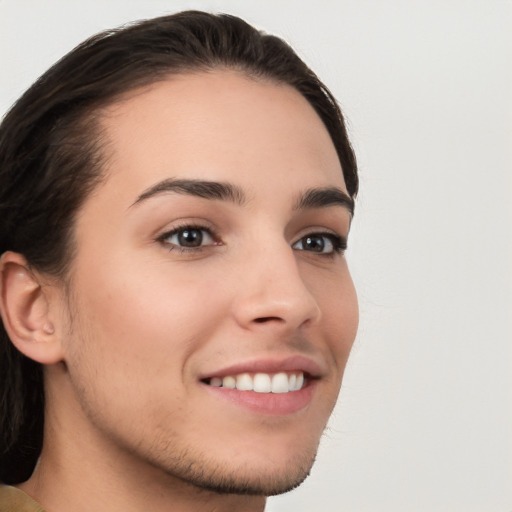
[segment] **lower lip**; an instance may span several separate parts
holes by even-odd
[[[204,385],[208,390],[216,396],[229,402],[236,406],[244,408],[259,414],[282,416],[295,413],[307,407],[311,402],[316,385],[316,381],[309,381],[306,386],[300,390],[286,393],[259,393],[252,391],[241,391],[234,389]]]

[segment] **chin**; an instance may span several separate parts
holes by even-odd
[[[303,450],[302,452],[287,458],[283,457],[278,460],[252,461],[242,456],[223,461],[188,452],[178,459],[174,459],[173,467],[166,467],[166,474],[199,489],[220,494],[229,494],[259,496],[272,496],[285,493],[299,486],[308,476],[315,460],[316,450]]]
[[[218,467],[213,471],[209,471],[204,468],[199,474],[191,475],[187,480],[194,487],[219,494],[231,494],[257,496],[273,496],[288,492],[299,486],[308,476],[314,461],[314,456],[309,460],[300,462],[300,464],[277,469],[263,468],[256,469],[240,468],[235,471]]]

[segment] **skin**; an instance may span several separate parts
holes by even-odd
[[[220,70],[209,73],[176,76],[130,95],[105,110],[103,123],[109,151],[105,180],[86,201],[77,218],[75,234],[77,249],[69,283],[46,286],[48,310],[47,330],[59,345],[57,360],[44,368],[48,407],[43,455],[33,477],[20,487],[53,512],[92,510],[100,511],[173,510],[263,510],[265,497],[297,486],[309,473],[322,433],[337,398],[346,362],[356,334],[358,315],[356,295],[343,253],[317,252],[305,246],[304,237],[315,233],[329,247],[330,235],[348,237],[351,215],[342,203],[297,209],[297,200],[306,190],[328,187],[346,191],[340,164],[330,137],[314,110],[296,90],[284,85],[249,78],[237,72]],[[232,365],[257,361],[281,362],[298,356],[315,364],[317,374],[306,405],[290,413],[261,411],[219,396],[201,379]],[[157,184],[170,179],[206,180],[231,184],[244,197],[209,199],[177,191],[143,195]],[[191,224],[214,232],[202,232],[203,246],[184,251],[176,246],[179,237],[162,237],[166,232]]]

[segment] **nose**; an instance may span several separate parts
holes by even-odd
[[[320,319],[321,311],[316,299],[308,287],[301,272],[293,249],[283,240],[279,248],[275,246],[253,252],[245,259],[241,277],[238,284],[239,291],[234,301],[234,312],[237,322],[243,327],[250,330],[266,328],[273,328],[285,332],[292,332],[302,326],[313,324]]]

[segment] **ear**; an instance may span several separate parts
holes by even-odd
[[[8,251],[3,254],[0,259],[0,314],[9,337],[16,348],[23,354],[37,362],[44,364],[55,364],[63,359],[60,340],[50,313],[50,303],[52,295],[48,285],[43,283],[41,277],[31,270],[25,258],[20,254]]]

